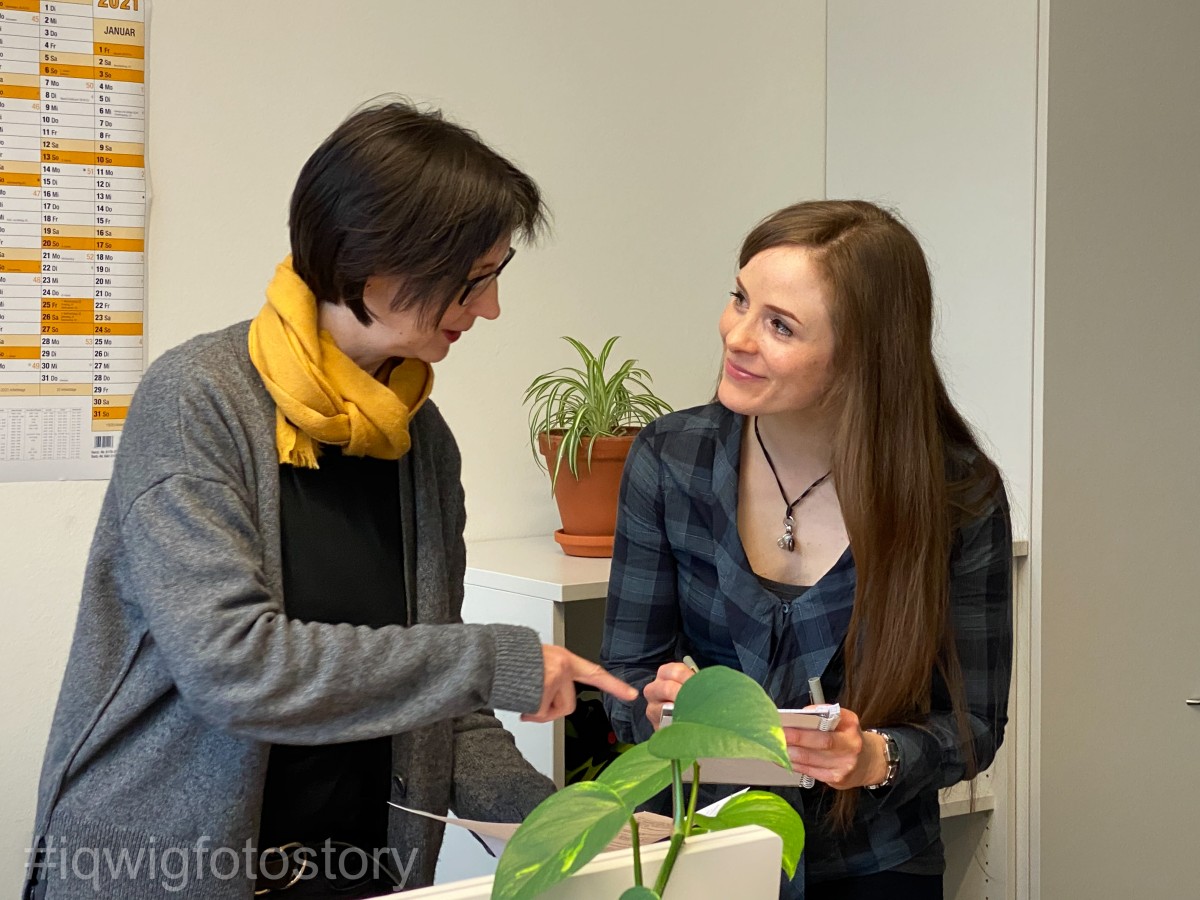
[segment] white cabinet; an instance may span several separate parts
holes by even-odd
[[[566,557],[550,535],[543,537],[469,543],[462,618],[467,622],[519,624],[534,628],[543,642],[566,646],[587,658],[598,661],[610,560]],[[501,711],[496,714],[514,736],[523,756],[561,787],[564,783],[564,723],[524,723],[516,713]],[[449,827],[439,861],[437,877],[438,883],[493,873],[496,861],[463,829]]]
[[[565,646],[584,657],[598,661],[603,627],[604,607],[611,560],[567,557],[550,536],[473,543],[469,545],[463,617],[468,622],[521,624],[535,629],[543,642]],[[525,757],[561,787],[563,782],[564,723],[560,720],[552,724],[522,723],[517,714],[500,712],[499,717],[512,732]]]

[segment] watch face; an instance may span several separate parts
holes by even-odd
[[[879,729],[870,728],[865,730],[878,735],[884,740],[884,745],[885,761],[891,764],[899,761],[899,752],[898,745],[893,737],[888,733]]]
[[[891,735],[884,733],[882,735],[885,741],[885,755],[886,761],[890,764],[899,762],[899,752],[897,743]]]

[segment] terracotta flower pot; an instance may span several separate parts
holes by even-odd
[[[563,526],[554,536],[567,555],[591,557],[612,557],[620,482],[625,462],[637,428],[625,435],[617,437],[584,438],[577,454],[578,480],[571,474],[567,460],[563,461],[555,489],[555,496]],[[539,447],[552,474],[562,434],[552,432],[539,434]],[[595,443],[588,469],[588,448],[592,439]]]

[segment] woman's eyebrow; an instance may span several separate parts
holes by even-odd
[[[763,308],[776,314],[787,318],[798,324],[803,324],[803,320],[797,316],[795,312],[777,306],[772,304],[763,304]],[[739,276],[735,278],[735,283],[738,289],[745,299],[749,301],[749,294]]]
[[[802,322],[795,312],[770,304],[763,304],[764,308],[786,318],[798,323]]]

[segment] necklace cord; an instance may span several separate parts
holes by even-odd
[[[827,479],[832,473],[832,469],[811,483],[794,501],[789,502],[787,496],[772,459],[761,436],[758,423],[758,419],[756,415],[753,420],[754,434],[770,470],[775,480],[782,499],[786,507],[785,518],[791,518],[794,508]]]

